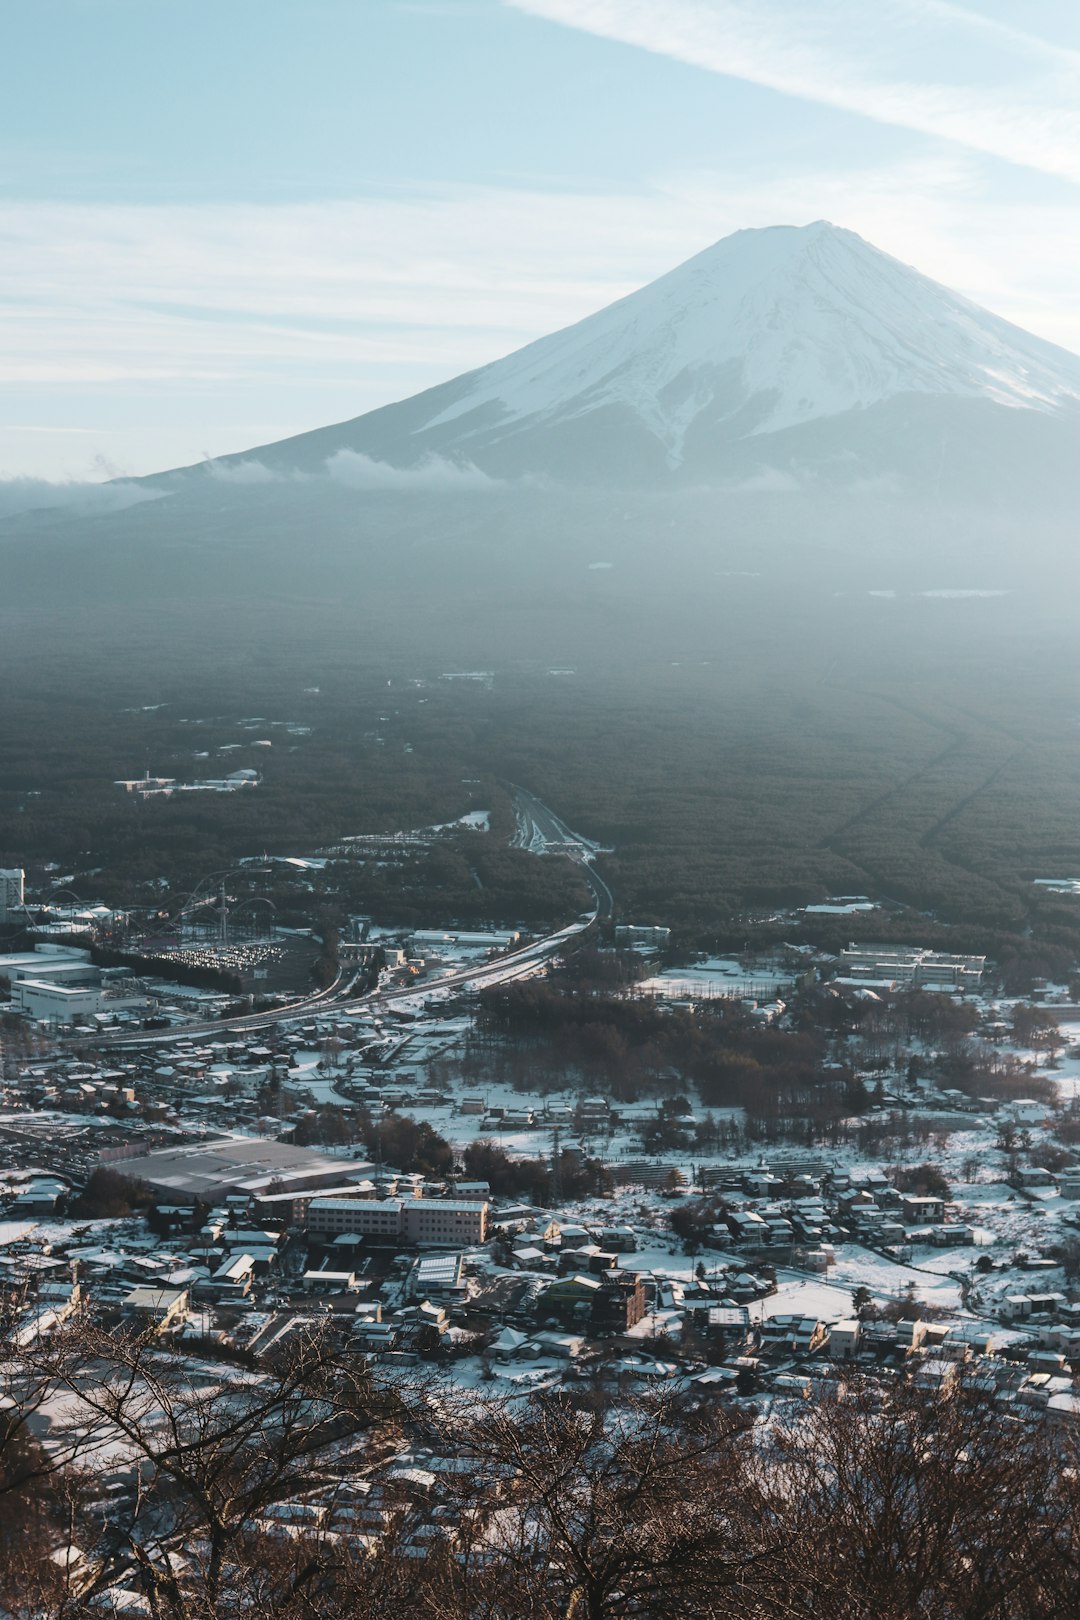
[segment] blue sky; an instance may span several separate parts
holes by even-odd
[[[4,10],[5,93],[0,104],[0,477],[84,478],[153,470],[345,418],[481,363],[600,306],[737,227],[829,217],[1043,335],[1080,350],[1080,315],[1073,293],[1080,242],[1080,6],[1046,0],[462,0],[37,0]]]

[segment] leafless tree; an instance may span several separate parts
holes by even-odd
[[[774,1411],[763,1424],[714,1401],[673,1394],[612,1397],[600,1383],[500,1402],[450,1394],[435,1379],[390,1399],[365,1370],[319,1335],[299,1335],[278,1364],[252,1367],[174,1354],[151,1335],[124,1338],[82,1325],[52,1342],[9,1359],[10,1413],[24,1392],[31,1420],[59,1397],[62,1418],[47,1438],[4,1500],[33,1514],[11,1535],[0,1518],[0,1611],[16,1620],[81,1620],[95,1599],[122,1580],[144,1594],[155,1620],[588,1620],[1063,1620],[1080,1613],[1080,1448],[1067,1430],[1002,1409],[961,1363],[936,1386],[910,1376],[847,1378],[830,1393]],[[404,1439],[435,1457],[436,1496],[411,1495],[392,1465]],[[94,1474],[127,1468],[131,1490],[105,1514]],[[371,1485],[382,1492],[381,1522],[369,1533],[351,1507]],[[313,1508],[281,1523],[271,1510],[289,1502]],[[63,1549],[74,1544],[93,1555],[70,1566]]]
[[[786,1612],[774,1582],[781,1532],[747,1473],[744,1457],[750,1442],[745,1425],[719,1410],[695,1414],[670,1397],[622,1399],[616,1407],[594,1397],[580,1401],[544,1394],[523,1405],[492,1404],[471,1415],[456,1444],[472,1461],[454,1559],[446,1561],[443,1578],[429,1595],[431,1616],[534,1616],[538,1620],[621,1620],[639,1617],[783,1616]]]
[[[797,1546],[804,1535],[813,1537],[818,1556],[811,1566],[802,1560],[786,1581],[796,1612],[809,1618],[825,1612],[884,1620],[1040,1620],[1080,1612],[1080,1590],[1075,1586],[1076,1527],[1072,1485],[1062,1488],[1063,1446],[1046,1427],[1004,1416],[962,1370],[943,1388],[924,1388],[904,1379],[886,1397],[871,1383],[844,1386],[774,1429],[771,1446],[760,1462],[763,1489],[790,1530],[787,1545]]]
[[[152,1334],[123,1337],[88,1329],[77,1346],[67,1343],[48,1359],[53,1387],[65,1393],[76,1409],[72,1461],[87,1466],[98,1454],[124,1458],[134,1483],[130,1507],[114,1516],[98,1547],[99,1588],[104,1588],[120,1568],[135,1563],[154,1615],[173,1620],[216,1613],[236,1570],[250,1563],[250,1543],[267,1508],[336,1476],[352,1454],[360,1455],[378,1425],[394,1422],[394,1405],[377,1392],[362,1360],[342,1358],[323,1334],[297,1334],[274,1365],[255,1370],[173,1354]]]

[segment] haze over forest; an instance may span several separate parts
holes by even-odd
[[[613,848],[625,894],[652,913],[689,908],[696,925],[751,900],[804,901],[864,889],[895,896],[955,923],[977,919],[1016,931],[1047,905],[1030,880],[1080,860],[1070,809],[1080,763],[1070,677],[1072,529],[1080,455],[1080,360],[973,305],[841,228],[823,223],[738,232],[611,307],[491,365],[344,423],[183,469],[94,489],[84,502],[14,514],[3,522],[4,654],[16,743],[47,692],[54,736],[102,734],[110,781],[144,742],[116,736],[117,709],[203,700],[255,709],[318,684],[346,755],[370,722],[363,693],[387,682],[404,706],[403,744],[418,724],[415,681],[433,682],[450,723],[426,744],[441,797],[471,769],[526,782]],[[9,778],[0,843],[15,844],[30,784],[50,768],[39,754]],[[42,788],[43,849],[65,815]],[[388,767],[383,753],[363,764],[368,791]],[[438,683],[457,671],[491,672],[488,683]],[[322,806],[325,831],[349,812]]]

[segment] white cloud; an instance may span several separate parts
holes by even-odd
[[[1073,182],[1080,181],[1080,54],[943,0],[727,0],[503,0],[513,9],[661,54],[704,69],[965,146]]]
[[[392,491],[404,489],[447,493],[495,490],[500,482],[492,478],[470,463],[458,463],[433,455],[413,467],[399,468],[343,448],[326,461],[327,473],[332,480],[351,488],[375,491]]]
[[[113,513],[144,502],[162,498],[164,491],[148,489],[129,483],[120,482],[107,484],[65,480],[57,481],[26,477],[0,478],[0,520],[28,511],[74,507],[91,515]]]
[[[214,460],[204,464],[207,474],[218,483],[239,486],[308,482],[321,477],[350,488],[375,492],[403,490],[427,490],[442,493],[494,490],[501,485],[474,465],[432,455],[413,466],[403,468],[343,448],[327,459],[322,474],[273,467],[253,457],[229,462]]]
[[[255,485],[285,481],[285,476],[256,459],[244,459],[237,462],[212,461],[206,464],[206,470],[211,478],[222,483],[234,485]],[[289,476],[295,478],[301,475],[293,474]]]
[[[506,486],[474,465],[432,455],[413,467],[399,468],[345,448],[326,460],[323,472],[307,474],[294,469],[278,469],[252,457],[233,462],[213,460],[201,464],[212,480],[227,486],[245,487],[326,480],[352,489],[371,492],[426,491],[442,494],[492,491]],[[0,478],[0,520],[39,510],[75,508],[89,516],[119,512],[131,506],[167,497],[171,490],[160,486],[147,487],[124,480],[97,482],[69,479],[52,480],[33,477]]]

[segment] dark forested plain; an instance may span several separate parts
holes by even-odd
[[[830,505],[795,497],[573,495],[540,486],[449,497],[364,494],[296,482],[241,487],[210,479],[118,514],[31,513],[0,530],[0,860],[97,872],[78,889],[122,901],[159,875],[177,884],[246,853],[302,854],[353,835],[449,821],[475,807],[494,809],[493,836],[450,839],[414,890],[371,869],[348,880],[349,902],[386,914],[519,917],[532,923],[584,905],[584,891],[564,866],[508,850],[511,782],[532,790],[573,827],[611,849],[601,860],[622,917],[669,922],[695,943],[745,928],[747,917],[840,894],[869,893],[924,913],[920,926],[1074,952],[1080,945],[1080,900],[1037,889],[1033,879],[1080,875],[1080,721],[1071,547],[1065,518],[1024,528],[992,507],[976,518],[849,494]],[[113,784],[147,771],[184,780],[257,767],[261,787],[235,795],[190,794],[140,805]]]

